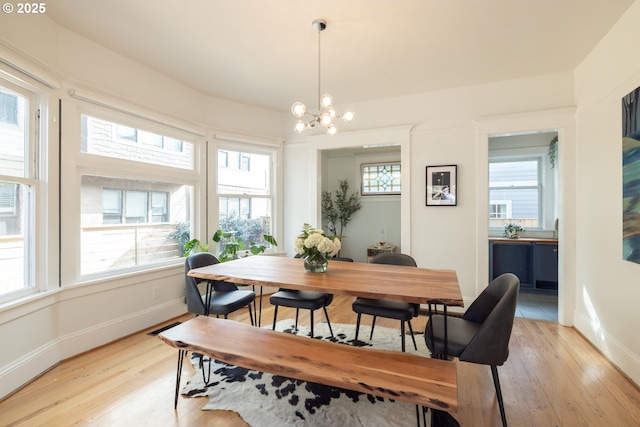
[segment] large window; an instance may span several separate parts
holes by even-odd
[[[36,250],[34,246],[35,200],[38,187],[38,170],[35,161],[38,142],[30,131],[30,120],[36,121],[38,110],[35,100],[35,95],[0,79],[0,270],[2,274],[0,278],[0,299],[9,294],[26,292],[35,290],[35,275],[34,270]]]
[[[80,179],[80,205],[81,221],[80,274],[101,276],[175,262],[184,254],[182,245],[190,233],[190,225],[193,212],[193,186],[194,143],[158,132],[131,126],[84,114],[80,116],[81,136],[81,155],[79,159]],[[100,164],[100,173],[95,173],[95,166]],[[142,165],[132,167],[132,161]]]
[[[246,242],[264,242],[262,237],[264,233],[270,234],[272,227],[272,205],[273,201],[272,180],[272,155],[258,152],[250,152],[221,149],[218,152],[218,184],[217,189],[219,209],[219,227],[225,231],[236,231],[236,237],[242,238]]]
[[[515,222],[526,228],[541,228],[541,201],[540,158],[530,158],[520,160],[498,161],[492,160],[489,164],[489,217],[490,227],[503,227],[506,223]]]

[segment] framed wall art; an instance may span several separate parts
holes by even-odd
[[[457,165],[443,165],[441,166],[426,166],[426,206],[457,206]]]

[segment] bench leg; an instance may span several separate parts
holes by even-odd
[[[174,409],[177,409],[177,405],[180,386],[180,382],[183,362],[184,358],[186,357],[187,351],[183,350],[180,349],[178,353],[178,361],[177,368],[176,383],[174,401]]]

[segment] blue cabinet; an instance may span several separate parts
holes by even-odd
[[[528,290],[544,292],[557,292],[558,282],[558,245],[556,240],[536,239],[489,239],[489,280],[507,272],[517,275],[521,283],[521,290]]]

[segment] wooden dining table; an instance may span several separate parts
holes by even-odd
[[[305,271],[302,259],[278,256],[258,255],[190,270],[188,275],[199,279],[229,282],[243,285],[292,289],[323,292],[369,298],[394,300],[420,304],[439,304],[451,307],[463,307],[463,300],[455,270],[419,268],[393,265],[352,262],[330,261],[326,273],[313,273]]]
[[[244,285],[252,285],[323,292],[350,295],[360,297],[395,300],[423,304],[435,303],[463,307],[463,302],[455,270],[417,268],[385,264],[377,264],[353,262],[330,261],[327,271],[323,273],[313,273],[305,271],[302,259],[277,256],[258,255],[203,267],[191,270],[188,275],[199,279],[223,281]]]

